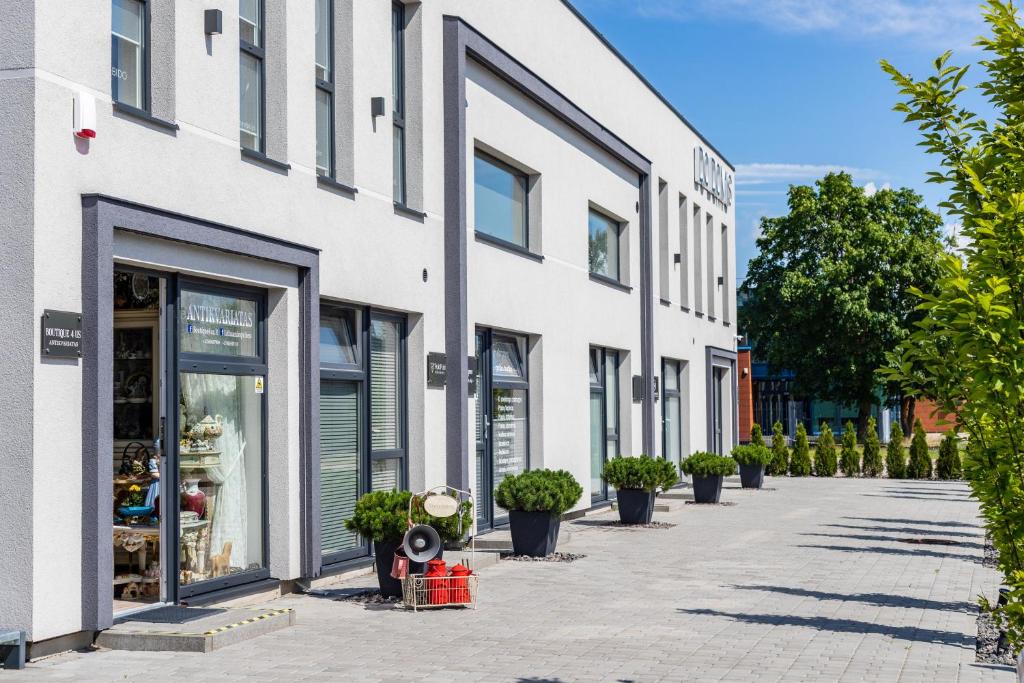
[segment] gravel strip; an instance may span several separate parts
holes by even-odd
[[[721,506],[734,506],[738,504],[735,502],[729,502],[709,503],[698,503],[695,501],[685,501],[685,505],[697,505],[712,506],[716,505]]]
[[[586,557],[586,554],[580,554],[556,552],[544,557],[535,557],[523,555],[502,554],[500,559],[504,560],[520,562],[547,562],[566,563],[575,561]]]
[[[618,520],[580,520],[572,524],[586,528],[621,529],[633,530],[646,529],[666,529],[675,527],[677,524],[657,521],[653,521],[645,524],[625,524]]]
[[[332,600],[343,602],[348,602],[356,604],[373,605],[387,605],[400,603],[403,599],[399,597],[387,597],[382,595],[379,590],[371,589],[371,590],[336,596]]]
[[[981,609],[977,620],[976,657],[977,662],[1015,666],[1016,662],[1013,654],[1007,644],[1000,642],[1002,631],[992,614]],[[985,542],[983,564],[989,567],[997,567],[998,555],[988,535],[986,535]]]

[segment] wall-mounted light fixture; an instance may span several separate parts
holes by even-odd
[[[385,97],[371,97],[371,114],[374,118],[385,115]]]
[[[208,9],[204,11],[204,30],[206,35],[220,35],[223,31],[223,14],[221,9]]]
[[[724,277],[722,276],[718,276],[717,279],[717,284],[720,286],[724,285]]]

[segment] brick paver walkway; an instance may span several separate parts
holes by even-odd
[[[981,565],[983,539],[975,505],[963,484],[877,480],[770,479],[761,493],[726,488],[722,498],[736,505],[708,507],[673,502],[674,511],[655,515],[675,528],[634,530],[601,526],[608,513],[573,523],[573,543],[560,549],[588,556],[571,564],[503,562],[482,572],[479,609],[413,613],[295,594],[274,602],[298,610],[297,626],[209,654],[101,652],[65,654],[30,665],[24,679],[227,681],[231,680],[650,681],[1012,681],[1010,669],[974,664],[976,594],[995,594],[997,573]],[[950,539],[957,545],[927,545],[902,542],[914,538]],[[4,671],[3,680],[20,678]]]

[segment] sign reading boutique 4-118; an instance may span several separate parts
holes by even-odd
[[[703,148],[697,145],[694,149],[694,170],[695,184],[709,195],[724,208],[728,210],[733,200],[733,176],[728,172],[728,168]]]

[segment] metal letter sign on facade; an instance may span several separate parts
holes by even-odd
[[[82,317],[81,313],[52,310],[46,309],[41,319],[41,352],[44,357],[81,358]]]
[[[706,152],[703,148],[698,146],[694,148],[694,171],[695,185],[706,192],[726,210],[731,206],[733,199],[733,176],[727,172],[726,167]]]
[[[475,396],[477,385],[477,358],[472,356],[467,358],[468,364],[468,396]]]
[[[447,368],[446,357],[445,353],[429,352],[427,356],[427,387],[444,388],[446,385],[446,380]]]

